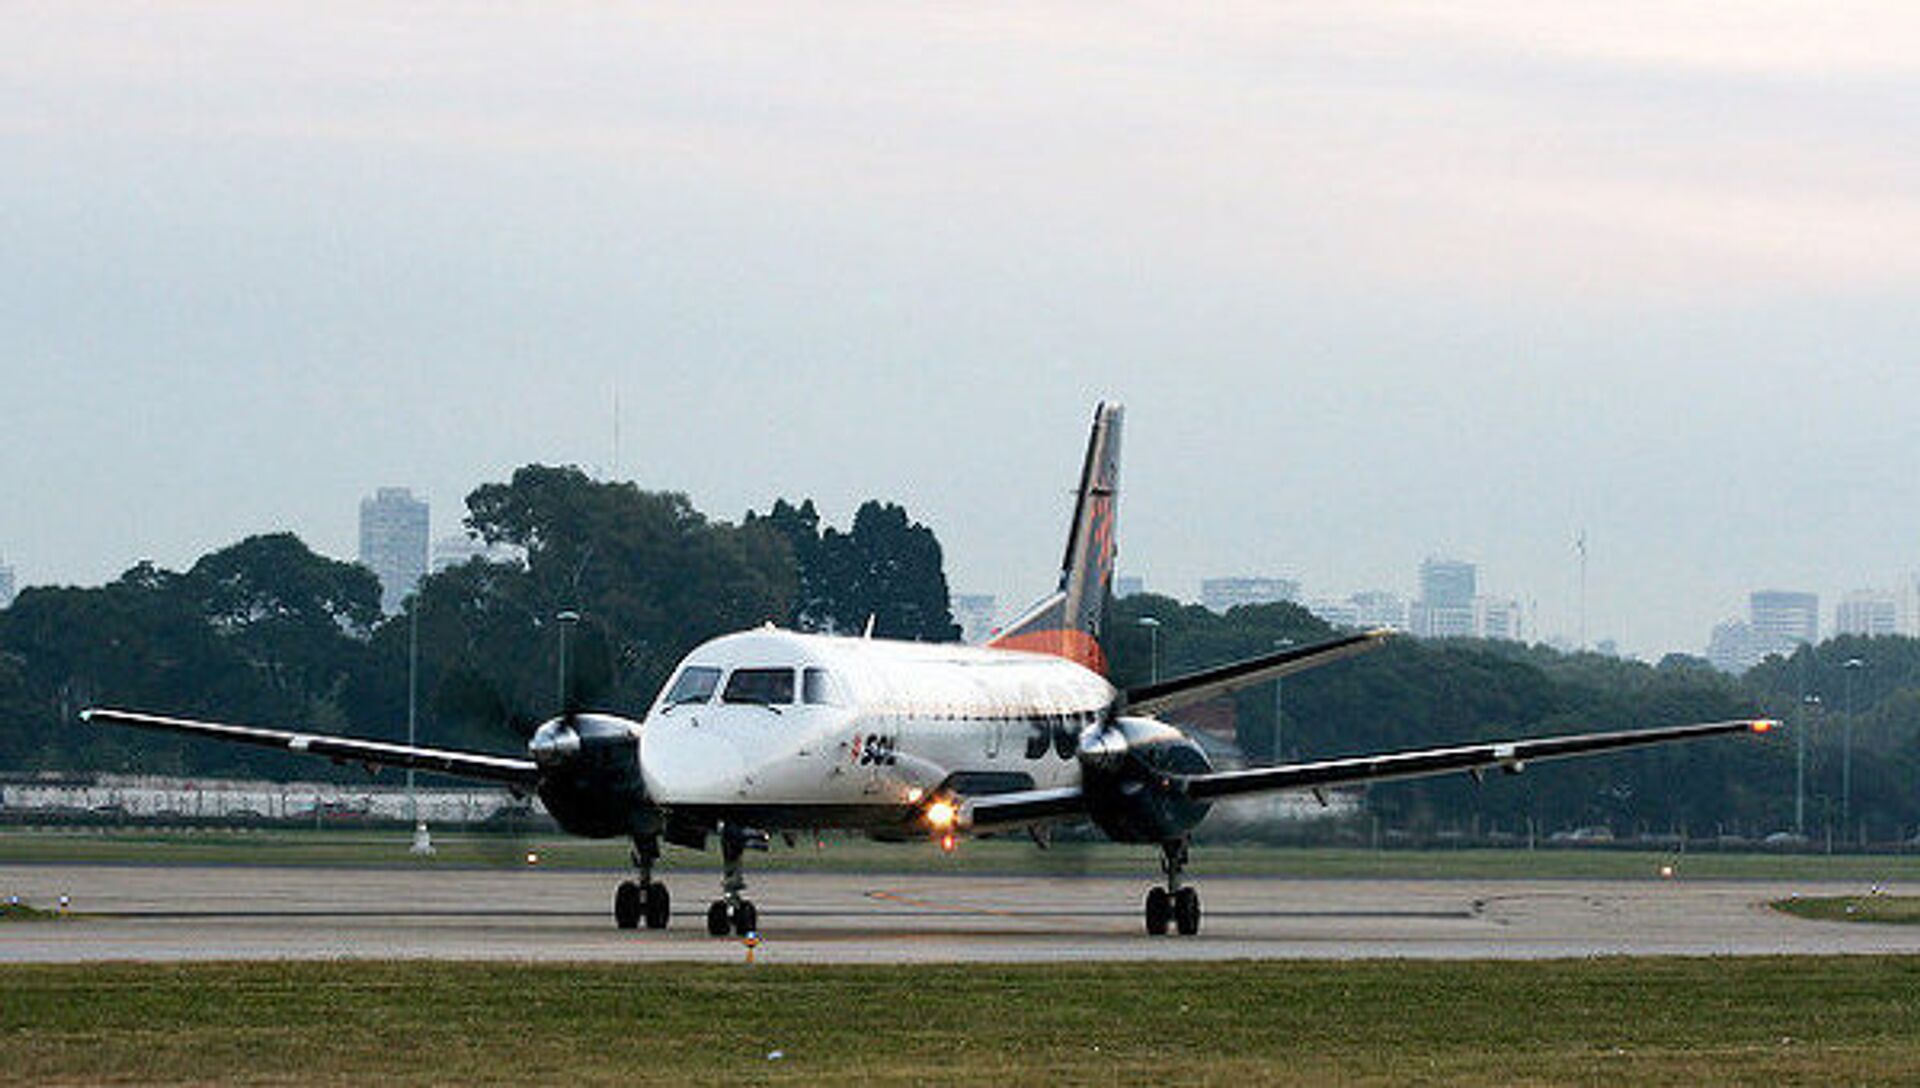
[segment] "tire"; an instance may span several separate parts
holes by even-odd
[[[743,937],[750,933],[757,932],[757,908],[749,901],[742,900],[734,907],[732,920],[733,930],[736,935]]]
[[[1150,889],[1145,900],[1145,922],[1146,932],[1151,936],[1162,936],[1166,934],[1172,911],[1169,893],[1164,888],[1156,886]]]
[[[614,897],[613,912],[617,927],[623,930],[635,929],[639,923],[642,911],[642,893],[640,885],[630,879],[618,885]]]
[[[710,936],[721,937],[728,935],[730,928],[730,922],[728,904],[723,900],[715,900],[709,907],[707,914],[707,929]]]
[[[653,930],[664,930],[669,924],[671,899],[667,886],[659,882],[648,885],[644,901],[643,915],[646,928]]]
[[[1199,898],[1196,890],[1192,888],[1183,888],[1173,896],[1172,907],[1173,920],[1178,934],[1184,936],[1192,936],[1198,933],[1201,920],[1201,910]]]

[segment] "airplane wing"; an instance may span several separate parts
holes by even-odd
[[[1197,801],[1254,793],[1343,786],[1497,768],[1516,774],[1529,762],[1739,733],[1764,734],[1779,724],[1769,719],[1751,719],[1635,730],[1497,741],[1298,763],[1189,776],[1169,776],[1154,784],[1161,789],[1181,790]],[[1088,801],[1079,786],[998,794],[963,799],[960,808],[960,824],[975,830],[1014,827],[1085,816]]]
[[[1394,633],[1389,629],[1380,629],[1341,637],[1303,647],[1295,647],[1168,680],[1125,690],[1124,712],[1132,714],[1155,715],[1370,651],[1384,644]]]
[[[521,791],[531,789],[538,780],[537,766],[529,759],[475,752],[429,748],[317,733],[305,733],[208,722],[106,708],[90,708],[80,713],[82,722],[154,729],[328,758],[334,762],[426,770],[463,778],[502,783]]]
[[[1192,776],[1176,780],[1196,800],[1270,791],[1352,785],[1498,767],[1509,773],[1517,773],[1529,762],[1736,733],[1767,733],[1778,723],[1762,719],[1729,721],[1636,730],[1499,741],[1272,766]]]

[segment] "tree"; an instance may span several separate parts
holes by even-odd
[[[871,617],[876,636],[920,641],[957,642],[961,631],[952,618],[948,585],[944,575],[942,549],[931,528],[912,521],[902,506],[870,500],[859,507],[850,531],[823,528],[811,499],[796,506],[779,499],[768,515],[747,514],[746,525],[769,528],[787,542],[796,563],[797,594],[788,621],[800,630],[852,633],[863,631]]]

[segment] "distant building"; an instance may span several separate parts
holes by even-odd
[[[1899,606],[1893,594],[1870,590],[1858,590],[1846,595],[1836,607],[1835,628],[1837,634],[1876,637],[1896,635],[1899,629]]]
[[[1296,580],[1270,577],[1229,577],[1202,580],[1201,589],[1201,604],[1210,611],[1223,614],[1235,607],[1296,601],[1300,595],[1300,585]]]
[[[1428,638],[1471,637],[1477,633],[1475,602],[1477,585],[1477,568],[1473,563],[1443,558],[1429,558],[1422,563],[1419,571],[1421,595],[1410,611],[1410,626],[1415,636]]]
[[[994,632],[997,619],[997,598],[992,594],[952,594],[950,601],[950,607],[954,620],[961,628],[963,641],[972,644],[984,643]]]
[[[10,566],[0,561],[0,608],[10,607],[16,595],[16,583],[15,570]]]
[[[489,545],[466,531],[439,537],[433,540],[431,570],[436,574],[478,558],[495,563],[518,563],[525,558],[523,549],[507,544]]]
[[[1120,575],[1115,577],[1113,593],[1116,598],[1125,598],[1143,594],[1146,590],[1143,577],[1136,575]]]
[[[1329,625],[1336,628],[1358,628],[1362,626],[1359,616],[1359,610],[1351,599],[1316,598],[1308,601],[1305,606],[1308,611]]]
[[[1357,612],[1356,626],[1368,629],[1387,628],[1406,629],[1408,625],[1408,606],[1406,601],[1397,594],[1385,591],[1363,591],[1353,595],[1350,599]]]
[[[1383,591],[1363,591],[1344,598],[1316,598],[1306,603],[1306,608],[1316,616],[1334,627],[1368,630],[1384,628],[1406,629],[1408,619],[1408,609],[1404,600],[1395,594]]]
[[[1705,654],[1714,668],[1733,673],[1743,673],[1773,654],[1790,655],[1798,646],[1817,642],[1819,629],[1819,602],[1817,593],[1769,590],[1751,593],[1749,601],[1750,614],[1748,621],[1730,620],[1715,626]]]
[[[375,573],[381,583],[383,611],[396,613],[428,569],[429,506],[405,488],[381,488],[360,503],[360,562]]]
[[[1482,597],[1475,599],[1474,605],[1476,634],[1483,639],[1518,641],[1524,638],[1522,609],[1518,601]]]
[[[1705,655],[1714,668],[1727,673],[1742,674],[1764,660],[1767,652],[1763,643],[1750,624],[1739,620],[1729,620],[1714,626]]]
[[[1819,635],[1819,599],[1818,594],[1794,591],[1766,590],[1750,594],[1750,623],[1756,635],[1768,644],[1768,652],[1790,653],[1797,645],[1817,643]]]

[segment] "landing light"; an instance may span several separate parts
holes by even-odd
[[[947,853],[951,853],[955,850],[956,844],[956,839],[953,833],[949,831],[943,835],[940,841],[941,849]]]
[[[539,854],[535,851],[529,850],[525,856],[526,865],[533,866],[539,864]]]
[[[951,801],[942,799],[934,801],[927,806],[924,812],[924,818],[930,828],[943,831],[951,829],[954,825],[958,815],[956,807]]]

